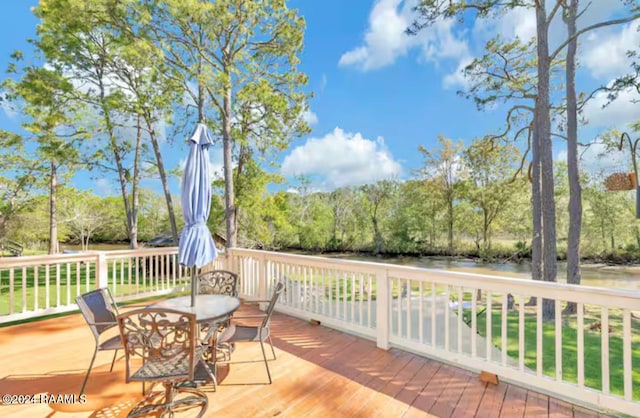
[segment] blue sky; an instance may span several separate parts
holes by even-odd
[[[277,156],[281,172],[291,180],[294,174],[309,175],[317,189],[329,190],[336,187],[361,184],[385,178],[407,179],[422,162],[417,146],[435,147],[439,133],[468,144],[473,138],[498,131],[503,127],[504,106],[485,112],[478,111],[472,102],[457,95],[456,91],[465,86],[459,70],[474,57],[481,55],[484,42],[493,36],[530,38],[535,30],[535,20],[531,11],[519,10],[497,17],[489,22],[467,22],[463,26],[453,21],[444,21],[414,37],[405,36],[403,31],[413,18],[411,8],[415,1],[389,0],[334,0],[314,1],[292,0],[289,5],[300,10],[307,23],[301,69],[309,75],[309,89],[315,92],[308,116],[314,131],[307,137],[295,139],[288,150]],[[582,39],[579,51],[580,66],[578,90],[588,91],[627,71],[629,63],[625,57],[626,50],[640,47],[640,34],[636,23],[599,30]],[[0,18],[0,69],[6,68],[9,54],[16,49],[28,50],[26,38],[34,36],[37,22],[29,10],[37,1],[5,2]],[[581,129],[580,142],[591,142],[598,133],[609,128],[627,129],[627,125],[640,117],[640,109],[630,101],[638,96],[626,91],[617,102],[602,111],[604,97],[599,96],[585,108],[585,116],[591,123]],[[596,0],[581,19],[581,27],[608,16],[618,16],[623,12],[622,1]],[[96,173],[76,177],[77,187],[90,188],[101,194],[117,191],[115,180]],[[178,166],[187,154],[179,140],[164,146],[163,152],[169,167]],[[0,128],[17,129],[19,116],[0,112]],[[601,149],[594,146],[585,153],[583,164],[586,168],[597,163],[594,159]],[[556,44],[564,37],[564,28],[558,24],[551,29],[551,41]],[[220,149],[213,149],[212,164],[217,169],[221,161]],[[557,159],[564,159],[563,145],[559,140],[555,147]],[[173,179],[170,186],[175,193],[179,193],[179,180]],[[148,187],[159,188],[159,181],[146,181]]]

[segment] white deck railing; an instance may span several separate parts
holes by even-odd
[[[228,268],[241,274],[241,294],[262,299],[267,297],[276,281],[281,280],[287,285],[277,310],[308,320],[316,320],[327,325],[376,340],[378,346],[385,349],[392,346],[412,351],[475,371],[485,370],[509,381],[579,403],[640,417],[640,322],[631,312],[640,309],[640,292],[540,282],[530,280],[417,268],[378,263],[362,262],[233,248],[229,253]],[[543,321],[542,304],[525,306],[531,297],[550,300],[555,306],[555,316],[549,321]],[[563,315],[562,311],[569,301],[577,304],[577,315]]]
[[[116,300],[121,301],[136,299],[188,289],[189,281],[188,270],[177,264],[177,247],[108,251],[96,251],[68,254],[0,258],[0,323],[10,322],[78,309],[74,299],[80,294],[101,287],[109,287]],[[213,267],[220,268],[226,260],[222,257],[215,261]]]
[[[557,284],[473,274],[242,249],[232,249],[207,268],[225,268],[240,273],[240,292],[245,297],[268,298],[275,283],[282,279],[286,289],[276,309],[299,318],[317,320],[326,325],[375,340],[380,348],[397,347],[449,362],[474,371],[486,370],[512,382],[573,401],[640,417],[640,322],[633,312],[640,309],[640,292]],[[169,293],[189,289],[188,271],[176,263],[177,247],[57,255],[0,258],[0,323],[8,322],[77,309],[74,297],[91,289],[108,286],[119,301]],[[531,307],[524,303],[532,297],[550,300],[555,306],[555,317],[544,323],[541,304]],[[577,315],[562,315],[562,310],[569,301],[577,304]]]

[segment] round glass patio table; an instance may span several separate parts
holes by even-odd
[[[191,296],[183,296],[160,301],[150,307],[172,309],[187,313],[195,314],[197,323],[208,322],[224,319],[238,309],[241,303],[239,298],[226,295],[197,295],[195,306],[191,306]]]

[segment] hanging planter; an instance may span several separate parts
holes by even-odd
[[[625,191],[634,190],[637,184],[635,173],[617,172],[606,177],[604,182],[606,190],[611,191]]]

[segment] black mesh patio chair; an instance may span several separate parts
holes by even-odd
[[[206,394],[191,385],[195,377],[196,367],[202,362],[203,348],[199,342],[195,315],[175,310],[158,308],[146,308],[123,313],[117,319],[124,348],[126,363],[126,382],[161,382],[165,390],[153,392],[153,387],[144,399],[129,412],[128,417],[145,416],[149,415],[156,416],[171,416],[175,413],[195,408],[200,409],[196,417],[201,417],[207,409],[208,401]],[[215,379],[207,365],[203,364],[210,376]],[[138,362],[133,359],[142,359],[142,363]]]
[[[252,300],[252,302],[268,302],[268,306],[264,313],[255,315],[234,316],[232,321],[221,333],[218,339],[218,344],[228,355],[228,361],[231,362],[231,354],[232,348],[235,343],[250,342],[258,342],[261,348],[269,382],[270,385],[272,381],[268,363],[268,360],[276,360],[276,354],[272,342],[270,332],[270,320],[277,301],[284,289],[284,283],[278,282],[275,286],[271,299],[267,300]],[[262,318],[260,325],[253,326],[236,324],[236,321],[248,318]],[[273,355],[273,359],[267,359],[266,352],[264,346],[265,341],[268,341]]]
[[[117,327],[117,316],[119,312],[111,293],[108,288],[100,288],[78,296],[76,302],[95,339],[95,349],[88,369],[79,394],[83,394],[86,385],[95,360],[97,355],[98,351],[114,351],[114,355],[111,364],[110,372],[112,371],[116,358],[118,350],[122,348],[120,335],[116,333],[112,336],[105,336],[106,332]]]

